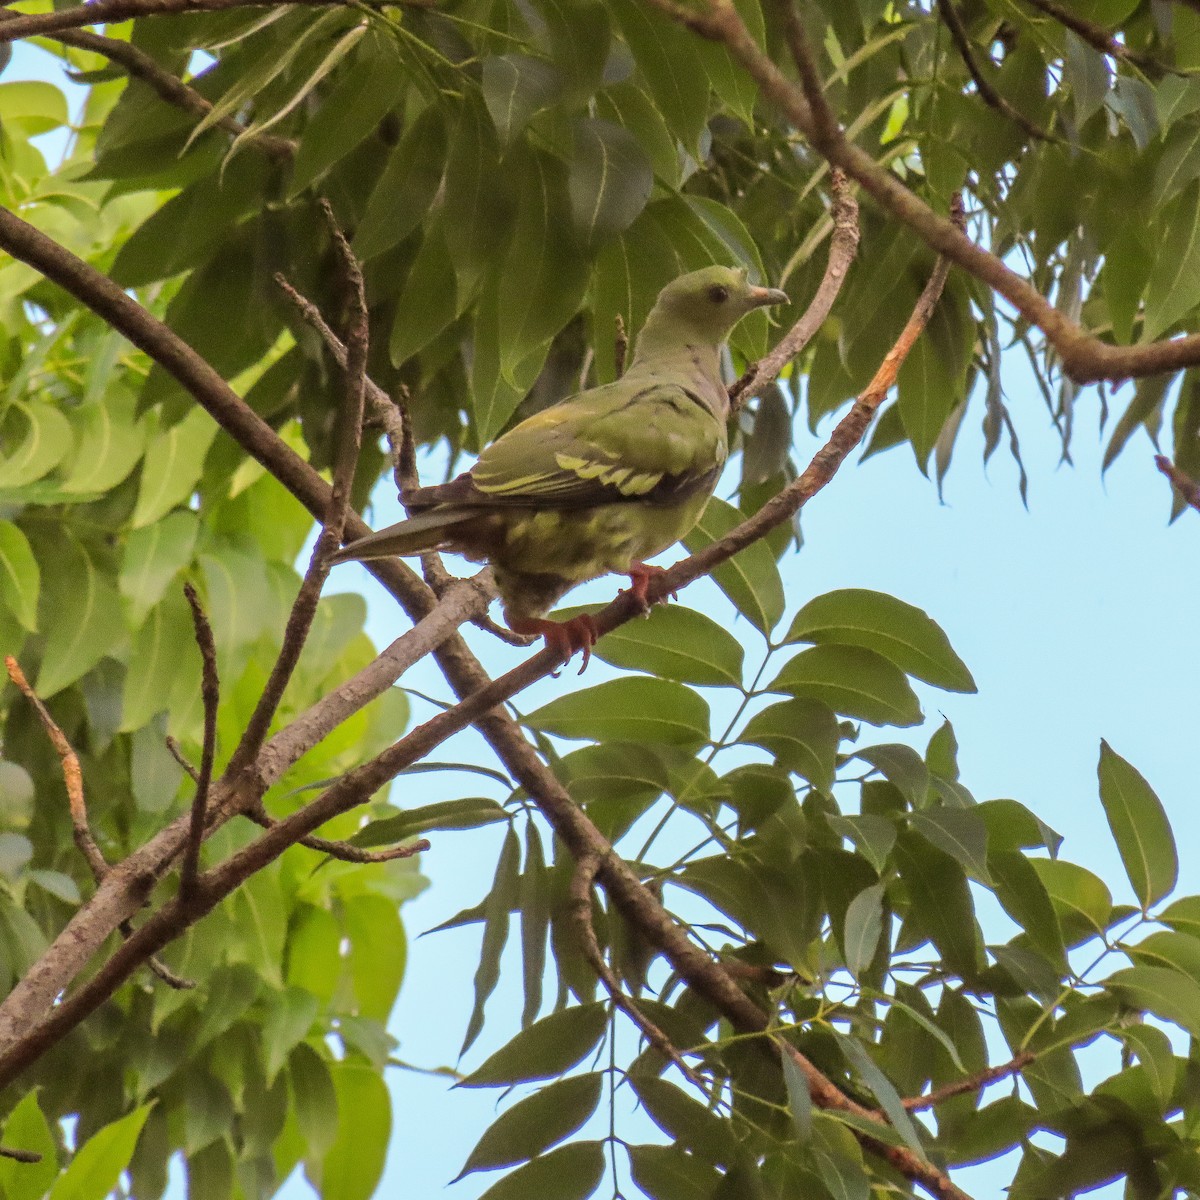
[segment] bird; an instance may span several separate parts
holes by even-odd
[[[638,334],[628,369],[616,382],[584,390],[521,421],[485,448],[472,468],[446,483],[401,492],[409,518],[348,543],[331,557],[331,563],[412,555],[444,549],[491,565],[506,624],[515,634],[541,636],[564,662],[581,650],[584,670],[599,633],[593,618],[585,613],[560,622],[545,615],[573,586],[609,573],[629,576],[633,596],[649,611],[650,584],[664,569],[645,563],[685,536],[695,526],[715,488],[727,456],[728,393],[720,372],[719,348],[739,320],[756,309],[789,301],[782,290],[751,285],[745,268],[712,266],[679,276],[663,288]]]

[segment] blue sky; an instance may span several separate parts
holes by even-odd
[[[966,418],[942,503],[905,446],[845,470],[804,511],[804,550],[785,561],[789,611],[833,588],[866,587],[888,592],[922,608],[940,623],[979,683],[978,695],[963,696],[919,688],[929,722],[920,741],[946,716],[956,727],[964,782],[978,799],[1015,796],[1066,836],[1063,854],[1105,877],[1119,902],[1131,897],[1097,797],[1096,764],[1101,737],[1143,772],[1167,808],[1183,853],[1180,890],[1200,891],[1200,869],[1185,851],[1200,831],[1194,796],[1195,663],[1200,660],[1200,627],[1194,618],[1200,573],[1200,514],[1189,511],[1168,528],[1169,487],[1153,466],[1150,442],[1140,433],[1102,481],[1094,392],[1079,401],[1073,468],[1059,466],[1057,438],[1024,363],[1006,363],[1006,384],[1031,480],[1028,511],[1020,503],[1013,466],[1000,449],[986,472],[981,465],[980,406]],[[415,935],[483,897],[492,877],[499,840],[495,829],[437,836],[422,865],[433,886],[403,910],[411,941],[408,971],[392,1025],[402,1059],[426,1066],[454,1064],[469,1013],[479,940],[478,927],[422,938]],[[394,1098],[394,1138],[381,1195],[438,1196],[498,1109],[493,1094],[449,1090],[446,1080],[399,1071],[389,1078]],[[488,1006],[488,1026],[463,1066],[469,1069],[515,1032],[520,1009],[518,965],[510,947],[500,988]],[[403,618],[357,567],[335,577],[336,590],[360,588],[368,595],[370,633],[381,646],[403,629]],[[481,792],[478,777],[416,776],[396,800],[406,806]],[[545,681],[518,699],[525,712],[566,690],[608,678],[608,668],[596,662],[585,677]],[[468,633],[491,670],[500,671],[522,655],[473,630]],[[438,758],[490,761],[476,736],[468,732],[438,752]],[[980,1198],[999,1194],[1000,1172],[985,1166],[961,1181]],[[5,78],[46,77],[36,55],[21,47]],[[404,681],[419,690],[447,694],[433,664],[421,664]],[[717,612],[724,601],[703,582],[682,594],[681,601]],[[472,1176],[445,1192],[453,1200],[474,1200],[496,1177]],[[379,526],[399,516],[389,489],[382,489],[371,521]],[[611,599],[616,580],[591,585],[570,599]],[[755,654],[758,636],[743,623],[734,626]],[[284,1191],[291,1198],[309,1193],[296,1179]],[[802,432],[801,460],[818,444]]]

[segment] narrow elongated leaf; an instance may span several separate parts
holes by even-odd
[[[769,706],[753,716],[738,740],[762,747],[770,752],[781,766],[800,775],[818,788],[828,791],[832,788],[840,732],[834,712],[823,702],[806,699],[791,699]]]
[[[857,978],[869,967],[876,954],[883,925],[883,907],[884,884],[878,883],[868,887],[853,898],[846,911],[843,941],[847,969]]]
[[[789,629],[786,642],[806,641],[821,644],[835,643],[866,648],[882,655],[906,673],[945,690],[972,693],[977,689],[969,671],[953,650],[941,628],[922,610],[886,594],[864,589],[842,589],[814,598],[798,612]]]
[[[874,651],[850,645],[819,645],[796,655],[787,662],[767,690],[787,692],[797,697],[822,702],[837,713],[877,725],[912,726],[923,720],[917,698],[903,672]]]
[[[3,1137],[5,1146],[16,1147],[41,1155],[41,1162],[22,1163],[10,1158],[0,1158],[0,1186],[11,1200],[42,1200],[58,1173],[58,1148],[50,1127],[39,1105],[37,1089],[29,1089],[12,1110],[4,1124]]]
[[[1129,763],[1113,751],[1106,741],[1102,741],[1098,769],[1101,800],[1127,875],[1143,911],[1165,896],[1174,888],[1178,874],[1178,857],[1170,825],[1160,801],[1142,775]]]
[[[478,1170],[488,1170],[528,1161],[578,1130],[594,1112],[600,1097],[603,1075],[596,1072],[562,1079],[548,1085],[509,1109],[486,1130],[467,1158],[458,1178]]]
[[[827,818],[829,825],[837,834],[850,840],[859,852],[879,874],[883,874],[889,854],[897,836],[897,824],[894,820],[876,813],[864,813],[848,816],[832,816]]]
[[[1026,933],[1035,946],[1054,964],[1063,963],[1064,947],[1059,920],[1044,884],[1029,860],[1017,850],[989,848],[987,862],[996,897],[1007,913]]]
[[[861,1149],[855,1137],[845,1125],[820,1111],[813,1114],[813,1137],[809,1148],[822,1182],[834,1200],[869,1200],[871,1189],[868,1175],[864,1168]]]
[[[709,708],[706,702],[688,687],[667,680],[633,677],[614,680],[558,698],[527,716],[526,723],[536,730],[570,738],[586,738],[598,741],[621,739],[642,742],[663,742],[671,745],[700,746],[709,738]]]
[[[715,569],[712,578],[738,611],[765,635],[769,635],[782,614],[785,603],[783,588],[774,556],[765,541],[757,541]],[[688,550],[693,554],[728,533],[745,519],[745,514],[714,496],[709,502],[697,525],[683,540]]]
[[[508,1085],[563,1074],[595,1048],[607,1025],[606,1004],[593,1003],[565,1009],[543,1018],[518,1034],[459,1084],[468,1087]]]
[[[130,604],[135,625],[139,625],[147,612],[162,599],[169,585],[191,560],[199,529],[198,515],[188,509],[173,512],[145,527],[131,531],[127,537],[118,584],[122,597]]]
[[[1157,1098],[1164,1104],[1169,1100],[1174,1090],[1177,1072],[1175,1056],[1169,1037],[1161,1030],[1149,1024],[1134,1024],[1122,1029],[1121,1036],[1126,1045],[1136,1056]]]
[[[528,1027],[536,1017],[541,1007],[543,980],[546,962],[546,947],[550,921],[549,877],[547,873],[541,835],[535,822],[529,821],[526,828],[525,862],[519,888],[520,916],[522,949],[524,1002],[521,1020],[522,1028]]]
[[[40,585],[40,571],[27,538],[16,525],[8,521],[0,520],[0,593],[5,604],[24,628],[32,632],[37,630],[37,604]]]
[[[1146,290],[1143,336],[1146,340],[1157,338],[1194,308],[1200,300],[1200,184],[1193,182],[1170,210],[1172,216],[1164,222],[1164,232]]]
[[[511,912],[517,901],[520,861],[519,841],[515,830],[510,826],[504,839],[492,886],[484,907],[485,920],[480,961],[474,977],[474,1002],[460,1054],[468,1050],[483,1029],[484,1007],[499,980],[500,961],[508,935]]]
[[[1109,923],[1112,911],[1111,894],[1104,882],[1091,872],[1076,864],[1055,860],[1031,859],[1030,862],[1042,880],[1059,916],[1065,941],[1068,948],[1102,933]]]
[[[908,1113],[894,1087],[858,1040],[850,1036],[840,1036],[837,1043],[854,1071],[870,1089],[891,1123],[913,1153],[924,1162],[928,1160],[912,1119]]]
[[[970,891],[963,868],[950,855],[910,833],[900,835],[893,853],[912,902],[912,916],[941,953],[948,968],[965,979],[972,978],[978,968],[978,933]]]
[[[781,1064],[791,1117],[800,1145],[805,1145],[811,1140],[813,1132],[813,1108],[811,1094],[807,1079],[799,1067],[785,1050],[781,1055]]]
[[[320,1166],[318,1186],[322,1197],[331,1200],[368,1200],[374,1194],[382,1174],[392,1123],[390,1094],[379,1070],[358,1061],[346,1060],[332,1065],[331,1070],[338,1112],[337,1135]]]
[[[57,1179],[50,1191],[48,1200],[97,1200],[108,1193],[116,1184],[121,1172],[128,1166],[139,1134],[150,1112],[151,1105],[144,1105],[99,1130],[82,1145],[63,1174]]]
[[[200,477],[208,449],[217,432],[217,425],[203,409],[196,407],[183,420],[152,440],[147,448],[132,525],[136,529],[153,523],[190,497]]]

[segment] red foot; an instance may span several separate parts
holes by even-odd
[[[639,563],[633,563],[628,572],[631,583],[630,592],[647,613],[653,604],[663,600],[668,596],[672,599],[678,599],[675,590],[664,591],[661,581],[666,574],[665,568]]]
[[[544,637],[547,647],[557,652],[564,662],[569,661],[576,651],[582,651],[583,658],[579,673],[583,673],[589,664],[592,648],[600,636],[594,620],[590,614],[581,614],[563,622],[534,618],[523,618],[509,619],[508,624],[515,633]]]

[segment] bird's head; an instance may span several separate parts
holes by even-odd
[[[788,302],[788,296],[782,291],[752,285],[744,268],[713,266],[680,276],[661,290],[645,328],[659,327],[656,332],[669,330],[681,338],[713,344],[722,343],[737,322],[756,308]]]

